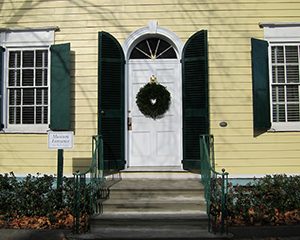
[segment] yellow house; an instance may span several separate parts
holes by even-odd
[[[31,173],[56,174],[57,151],[48,147],[48,131],[66,131],[74,133],[73,148],[64,150],[64,174],[70,176],[75,170],[88,168],[91,160],[91,140],[93,135],[102,134],[104,142],[104,159],[110,168],[150,167],[155,168],[175,167],[193,170],[199,168],[199,134],[214,134],[216,170],[225,168],[233,178],[245,178],[277,173],[300,174],[300,89],[300,1],[290,0],[288,4],[278,0],[251,1],[207,0],[203,1],[193,0],[180,1],[170,0],[100,0],[75,1],[61,0],[48,1],[36,0],[21,0],[15,1],[1,0],[0,5],[1,16],[0,21],[1,70],[0,81],[0,173],[11,172],[21,176]],[[162,92],[154,96],[148,94],[138,99],[138,94],[149,81],[154,81],[152,87],[162,86]],[[137,101],[149,100],[137,106]]]

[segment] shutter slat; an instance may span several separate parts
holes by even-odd
[[[50,129],[55,131],[66,130],[70,130],[70,43],[65,43],[67,44],[52,45],[50,49],[51,51],[51,74],[50,95],[51,93],[50,102]]]
[[[2,47],[0,47],[0,129],[1,131],[4,127],[3,120],[3,87],[2,89],[3,83],[3,68],[4,64],[3,61],[3,57],[5,49]]]
[[[99,32],[98,75],[98,122],[98,134],[102,135],[104,144],[104,165],[105,169],[116,170],[124,169],[125,165],[125,138],[124,119],[125,115],[124,108],[124,56],[122,48],[116,39],[108,33],[104,32]]]
[[[258,135],[266,131],[271,128],[270,113],[270,106],[269,83],[269,79],[268,56],[268,42],[262,40],[251,38],[251,45],[252,49],[251,53],[252,57],[252,73],[253,95],[253,119],[254,135]]]
[[[200,162],[199,137],[200,135],[209,133],[209,122],[208,99],[208,67],[207,44],[207,31],[203,30],[196,33],[188,40],[183,50],[182,68],[183,78],[182,76],[183,86],[183,168],[192,171],[200,169]]]

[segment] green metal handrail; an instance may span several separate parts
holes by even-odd
[[[201,173],[201,181],[204,186],[205,197],[207,206],[207,212],[209,220],[209,231],[220,231],[223,235],[223,233],[227,232],[227,226],[225,226],[227,214],[226,200],[228,189],[228,173],[222,168],[222,173],[215,171],[214,160],[214,139],[212,135],[200,135],[200,151]]]
[[[98,202],[101,197],[101,191],[104,181],[104,171],[103,148],[103,140],[101,136],[92,136],[92,161],[89,169],[84,172],[76,171],[78,172],[73,173],[74,177],[74,188],[75,192],[74,207],[74,229],[76,233],[80,233],[80,221],[82,214],[86,213],[89,214],[93,214],[100,213],[101,209],[101,204]]]

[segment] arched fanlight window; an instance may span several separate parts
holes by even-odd
[[[135,46],[130,55],[130,59],[153,59],[151,60],[160,59],[176,59],[177,57],[176,53],[172,45],[170,44],[166,41],[162,39],[155,37],[151,37],[153,38],[148,38],[140,42]]]

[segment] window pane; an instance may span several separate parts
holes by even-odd
[[[21,89],[10,89],[9,92],[9,105],[21,105]]]
[[[47,89],[36,89],[36,104],[39,105],[48,105],[48,93]]]
[[[35,85],[38,86],[47,86],[47,70],[45,69],[36,69],[36,80]]]
[[[39,124],[43,123],[42,120],[43,116],[42,118],[42,107],[36,107],[36,123]]]
[[[46,50],[37,50],[36,53],[36,67],[47,67],[48,65],[48,51]]]
[[[34,107],[23,107],[22,110],[22,123],[25,124],[33,124],[34,122]]]
[[[284,66],[273,66],[272,71],[272,82],[275,83],[285,83],[285,77],[284,70]]]
[[[48,122],[48,107],[47,106],[43,107],[44,109],[44,113],[43,118],[44,116],[44,122],[42,123],[47,124]]]
[[[40,107],[36,107],[36,123],[39,124],[46,124],[48,121],[48,108],[46,107],[42,107],[42,106]]]
[[[21,123],[20,118],[21,120],[20,115],[20,107],[9,107],[9,123],[12,124],[19,124]]]
[[[23,51],[23,65],[21,66],[26,67],[34,67],[34,51]]]
[[[23,89],[23,105],[34,105],[34,89]]]
[[[272,98],[273,102],[285,102],[285,97],[284,86],[274,86],[272,90]]]
[[[9,70],[9,80],[8,82],[9,86],[20,86],[20,70]]]
[[[289,63],[298,63],[298,46],[286,46],[286,62]]]
[[[290,83],[298,83],[299,81],[299,67],[297,66],[286,66],[287,72],[287,82]]]
[[[297,85],[293,86],[288,86],[286,87],[287,91],[287,102],[299,102],[299,86]]]
[[[273,46],[271,52],[272,50],[272,63],[284,63],[284,55],[283,46]]]
[[[274,104],[273,107],[273,121],[276,122],[285,122],[285,105]]]
[[[22,71],[22,86],[33,86],[33,81],[34,77],[33,72],[34,74],[33,69],[26,69]]]
[[[18,68],[20,67],[21,57],[21,52],[19,51],[10,51],[9,54],[9,68]]]
[[[287,107],[287,117],[289,122],[299,121],[300,120],[299,117],[299,104],[288,104]]]

